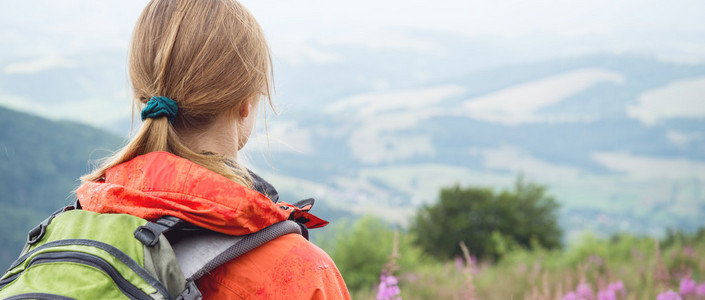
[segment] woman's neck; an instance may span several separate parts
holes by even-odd
[[[220,154],[237,161],[237,154],[239,149],[238,130],[234,122],[228,122],[226,118],[218,118],[210,127],[204,130],[196,132],[188,132],[180,133],[182,141],[191,149],[198,153],[202,153],[206,152]]]

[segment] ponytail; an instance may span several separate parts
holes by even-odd
[[[154,97],[167,97],[177,104],[179,113],[170,118],[169,114],[143,118],[143,123],[134,137],[121,149],[103,161],[97,169],[81,177],[82,181],[104,180],[106,170],[141,155],[156,151],[165,151],[189,160],[249,188],[254,184],[247,170],[222,155],[195,152],[185,144],[179,135],[180,131],[204,130],[220,114],[231,112],[249,98],[265,95],[271,104],[271,57],[260,26],[248,11],[236,0],[152,0],[142,13],[135,27],[129,57],[129,71],[136,107],[141,109]]]

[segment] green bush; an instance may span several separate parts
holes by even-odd
[[[415,234],[418,244],[428,253],[440,259],[448,259],[461,255],[458,243],[464,241],[472,254],[482,258],[497,259],[511,248],[517,246],[529,248],[536,246],[547,248],[557,248],[561,246],[561,238],[562,232],[557,223],[557,214],[558,204],[553,198],[545,195],[545,187],[531,183],[525,183],[520,175],[513,190],[503,191],[497,194],[488,188],[463,188],[458,185],[442,189],[437,203],[420,208],[411,225],[411,232]]]
[[[317,239],[319,244],[332,258],[341,272],[350,290],[371,289],[378,283],[382,268],[389,261],[394,245],[394,230],[391,226],[379,219],[371,216],[366,216],[354,222],[350,221],[342,221],[335,225],[333,229]],[[419,248],[413,245],[411,236],[400,231],[398,241],[398,249],[400,257],[397,262],[401,270],[416,270],[418,266],[430,261]]]

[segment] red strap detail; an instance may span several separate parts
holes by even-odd
[[[283,210],[290,211],[289,220],[293,220],[306,226],[306,228],[311,229],[323,227],[329,224],[329,222],[318,217],[300,208],[285,202],[279,202],[277,203]]]

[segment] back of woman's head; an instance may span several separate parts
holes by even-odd
[[[129,73],[135,99],[145,104],[153,96],[164,96],[175,100],[179,106],[179,115],[173,125],[178,129],[191,129],[200,127],[212,120],[212,116],[234,107],[236,103],[256,94],[269,94],[270,62],[268,48],[258,23],[241,4],[233,0],[154,0],[148,4],[135,27],[129,59]]]
[[[213,120],[225,113],[231,113],[245,101],[263,96],[269,99],[271,87],[271,61],[268,47],[260,26],[248,10],[235,0],[153,0],[145,8],[134,29],[129,58],[129,73],[136,107],[141,108],[154,96],[162,96],[174,100],[178,106],[178,113],[171,123],[166,117],[145,120],[135,137],[118,153],[93,172],[81,178],[85,181],[100,179],[109,168],[143,154],[155,151],[167,151],[190,160],[247,186],[251,183],[245,170],[234,170],[225,163],[223,157],[198,153],[187,147],[179,136],[186,132],[193,133],[207,128]]]

